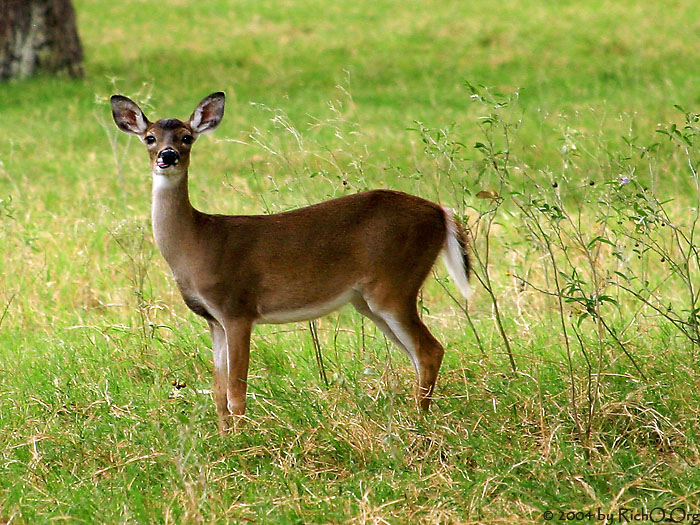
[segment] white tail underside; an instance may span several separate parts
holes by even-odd
[[[443,260],[448,271],[462,295],[468,300],[472,292],[469,282],[464,260],[462,249],[458,240],[458,232],[453,213],[450,209],[444,208],[446,216],[447,226],[447,236],[445,245],[442,251]]]

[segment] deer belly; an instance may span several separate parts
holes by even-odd
[[[257,322],[263,324],[278,324],[291,322],[304,321],[318,318],[330,313],[338,309],[349,302],[355,292],[351,289],[346,291],[325,301],[317,302],[301,305],[293,305],[286,309],[262,310]]]

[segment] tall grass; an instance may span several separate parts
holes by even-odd
[[[545,511],[618,513],[623,509],[699,512],[698,283],[698,53],[694,40],[695,3],[649,5],[631,2],[548,5],[530,2],[449,4],[362,2],[339,4],[204,1],[193,5],[75,0],[87,57],[85,82],[45,78],[0,86],[0,426],[0,522],[349,522],[370,523],[541,522]],[[109,114],[108,95],[121,91],[143,104],[150,116],[185,116],[202,96],[222,88],[228,92],[227,115],[216,135],[199,141],[192,162],[191,198],[201,210],[226,213],[270,213],[369,188],[392,187],[430,198],[455,209],[471,228],[476,295],[468,306],[451,299],[452,285],[439,266],[422,291],[420,312],[447,350],[433,409],[423,417],[409,400],[414,378],[408,362],[382,335],[349,309],[318,321],[316,328],[328,384],[320,377],[313,337],[305,324],[258,327],[254,335],[249,384],[249,424],[240,434],[217,436],[211,390],[211,352],[207,328],[185,309],[150,235],[148,166],[139,144],[116,132]]]

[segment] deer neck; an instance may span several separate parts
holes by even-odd
[[[187,171],[179,175],[167,176],[153,172],[152,208],[152,219],[153,231],[156,244],[173,271],[181,259],[186,256],[188,247],[192,246],[196,231],[195,221],[197,212],[192,206],[189,199]]]

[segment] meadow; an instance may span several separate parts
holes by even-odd
[[[0,523],[521,523],[603,521],[700,521],[700,252],[696,244],[700,219],[700,45],[700,6],[695,2],[570,1],[370,2],[176,0],[169,2],[74,0],[85,56],[85,78],[41,77],[0,84]],[[432,409],[419,415],[411,397],[415,376],[407,358],[350,308],[310,324],[256,326],[252,341],[247,425],[238,433],[219,436],[211,397],[212,359],[207,324],[187,310],[153,241],[150,226],[150,177],[143,145],[119,132],[110,118],[109,95],[131,96],[151,117],[187,117],[201,98],[219,89],[227,93],[226,117],[216,132],[199,140],[193,152],[189,187],[194,207],[213,213],[267,214],[371,188],[392,188],[416,194],[453,208],[470,228],[475,294],[465,305],[439,263],[420,296],[423,319],[447,349]],[[326,377],[321,375],[314,344],[319,343]]]

